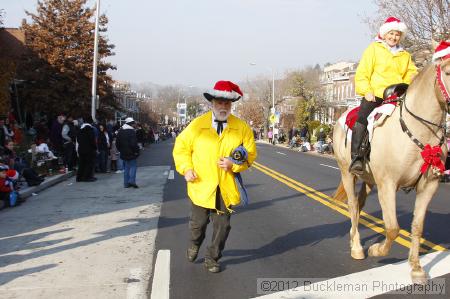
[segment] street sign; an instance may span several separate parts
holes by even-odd
[[[269,118],[269,120],[272,125],[276,123],[276,118],[275,114],[271,114]]]

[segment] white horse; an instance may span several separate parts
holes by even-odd
[[[420,72],[410,85],[401,108],[397,107],[391,116],[386,119],[383,124],[374,130],[371,145],[370,161],[365,162],[365,171],[362,176],[357,177],[348,171],[351,160],[350,155],[350,141],[346,142],[346,132],[339,123],[334,127],[335,156],[341,171],[342,180],[335,194],[335,200],[345,201],[347,198],[351,222],[350,238],[351,256],[355,259],[364,259],[365,255],[361,245],[358,224],[360,212],[365,202],[367,195],[376,184],[378,189],[378,196],[382,211],[386,234],[385,238],[382,242],[373,244],[368,251],[369,256],[386,256],[399,233],[396,211],[396,192],[402,187],[416,187],[417,193],[411,231],[411,246],[409,256],[409,262],[412,269],[411,276],[414,283],[424,284],[427,280],[427,276],[419,263],[419,242],[422,234],[424,219],[428,205],[438,188],[439,179],[436,173],[436,167],[430,166],[425,173],[421,175],[421,168],[424,164],[424,160],[421,155],[423,145],[440,146],[442,153],[436,161],[444,162],[449,150],[446,148],[444,125],[450,99],[448,92],[450,88],[450,58],[444,61],[429,65]],[[361,190],[356,195],[355,184],[358,179],[364,181]],[[400,121],[402,117],[409,134],[403,130]]]

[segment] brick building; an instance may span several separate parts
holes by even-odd
[[[21,78],[16,78],[16,74],[17,62],[26,51],[25,42],[25,36],[24,32],[16,28],[0,28],[0,115],[6,115],[11,107],[11,101],[13,96],[17,104],[19,102],[19,98],[17,94],[16,81]]]
[[[324,89],[325,93],[325,101],[327,105],[327,112],[324,120],[323,121],[327,123],[332,123],[336,121],[342,113],[350,107],[354,107],[360,104],[361,96],[356,95],[354,78],[356,73],[357,63],[351,62],[339,62],[325,67],[320,78],[320,82]]]

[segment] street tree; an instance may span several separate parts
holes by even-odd
[[[315,114],[321,115],[326,106],[323,99],[322,89],[320,83],[319,77],[320,73],[320,68],[314,67],[308,67],[302,70],[290,72],[286,76],[287,85],[289,90],[289,95],[292,97],[298,98],[297,104],[295,110],[295,125],[299,127],[305,125],[308,121],[313,119]]]
[[[264,116],[264,110],[263,103],[260,101],[255,100],[251,100],[247,101],[241,102],[238,109],[240,118],[241,118],[251,125],[255,128],[259,128],[263,127],[266,123],[266,119]]]
[[[199,102],[195,101],[189,101],[187,105],[187,117],[190,119],[192,119],[199,115],[201,111],[201,107]]]
[[[381,23],[385,20],[387,16],[395,16],[401,19],[408,26],[408,33],[405,38],[404,45],[413,55],[417,62],[422,65],[430,61],[434,48],[432,43],[450,39],[450,0],[372,0],[378,9],[377,14],[373,17],[365,18],[367,22],[375,35]]]
[[[23,61],[20,69],[21,77],[26,80],[24,89],[26,105],[36,111],[43,111],[53,113],[64,111],[75,111],[80,114],[90,112],[91,102],[91,89],[93,57],[95,20],[94,16],[95,10],[87,7],[87,0],[42,0],[37,3],[36,13],[25,11],[30,18],[32,23],[22,22],[22,27],[26,36],[26,44],[31,52]],[[102,15],[99,20],[98,72],[97,83],[100,100],[100,110],[107,114],[117,108],[112,89],[112,79],[106,72],[116,68],[104,59],[113,55],[114,45],[110,44],[106,36],[108,20],[106,16]]]

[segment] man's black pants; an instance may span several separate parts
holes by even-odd
[[[220,259],[228,236],[231,228],[230,223],[230,214],[225,206],[221,194],[219,187],[216,192],[216,209],[224,213],[219,213],[214,209],[208,209],[192,204],[189,224],[191,239],[191,243],[200,247],[204,239],[207,226],[211,219],[213,225],[213,231],[211,243],[206,252],[205,257],[216,261]]]
[[[71,142],[67,142],[63,145],[64,149],[64,160],[65,164],[69,171],[71,171],[73,170],[75,157],[74,156],[75,151],[75,147],[73,143]]]
[[[79,166],[77,172],[77,179],[78,181],[82,181],[90,179],[93,177],[94,168],[95,164],[95,152],[91,154],[80,154],[78,161],[79,162]]]

